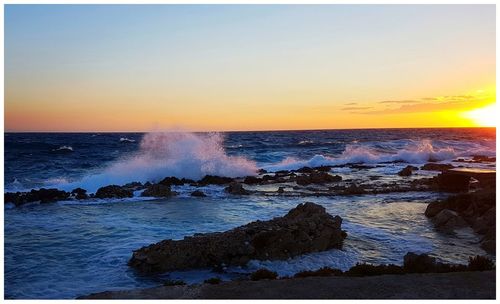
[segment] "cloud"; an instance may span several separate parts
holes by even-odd
[[[381,101],[378,103],[385,104],[408,104],[419,103],[419,101],[415,100],[384,100],[386,101]]]
[[[360,106],[358,107],[354,106],[352,107],[345,107],[340,110],[345,111],[349,111],[366,110],[371,108],[373,107],[365,106]]]
[[[349,103],[345,103],[345,105],[349,106],[356,105],[359,103],[353,102]]]

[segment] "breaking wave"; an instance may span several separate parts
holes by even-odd
[[[218,133],[199,134],[189,133],[156,132],[145,134],[140,143],[139,151],[132,155],[121,159],[108,166],[100,173],[84,177],[81,181],[61,186],[67,189],[79,186],[92,192],[105,185],[116,184],[120,185],[136,181],[144,182],[149,181],[158,181],[168,176],[198,180],[207,175],[215,175],[231,177],[247,176],[256,174],[257,168],[255,163],[243,157],[231,156],[227,155],[223,147],[223,136]]]
[[[414,142],[399,150],[395,149],[391,152],[387,151],[383,152],[367,145],[351,144],[347,145],[342,154],[338,157],[332,157],[318,154],[307,160],[302,160],[291,157],[285,159],[279,163],[266,166],[263,168],[269,171],[290,170],[296,170],[305,167],[333,166],[354,163],[374,164],[388,162],[399,162],[419,164],[431,161],[439,161],[452,160],[458,156],[465,156],[451,147],[438,148],[433,145],[431,140],[423,140],[418,142]]]

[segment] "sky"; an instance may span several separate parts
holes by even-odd
[[[496,103],[495,28],[495,5],[5,5],[5,131],[148,131],[174,129],[197,131],[262,130],[481,126],[491,124],[494,117],[491,110]]]

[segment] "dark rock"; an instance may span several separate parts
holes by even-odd
[[[133,197],[133,191],[123,187],[116,185],[110,185],[103,187],[99,188],[95,194],[95,197],[103,199],[104,198],[120,198]]]
[[[345,195],[354,195],[365,194],[366,192],[365,188],[357,185],[353,183],[348,186],[348,187],[341,191]]]
[[[430,202],[425,211],[425,215],[428,217],[433,217],[435,216],[441,211],[447,207],[447,203],[442,201],[436,201],[434,202]]]
[[[342,275],[343,272],[341,270],[327,267],[324,267],[314,271],[303,271],[299,272],[294,275],[295,278],[314,277],[318,277],[335,276]]]
[[[286,191],[284,191],[284,187],[279,187],[277,191],[278,194],[282,194]]]
[[[123,185],[122,187],[127,189],[133,191],[139,190],[145,188],[143,184],[139,182],[133,182]]]
[[[264,169],[260,169],[256,172],[259,174],[264,174],[268,172],[268,171]]]
[[[171,191],[171,190],[170,186],[162,184],[154,184],[150,186],[146,189],[146,190],[142,192],[141,196],[150,197],[169,197],[175,194]]]
[[[252,176],[248,176],[244,179],[243,183],[251,185],[256,184],[258,184],[262,182],[263,181],[262,178],[260,178]]]
[[[216,176],[208,175],[207,175],[197,183],[204,185],[213,184],[218,185],[222,185],[231,183],[234,179],[233,178]]]
[[[437,176],[437,182],[439,191],[450,192],[466,192],[469,190],[470,178],[471,177],[459,174],[455,174],[449,171],[444,171]]]
[[[88,195],[86,194],[87,190],[80,188],[76,188],[77,189],[73,189],[71,192],[72,195],[75,195],[75,198],[80,200],[84,199],[88,199]]]
[[[264,280],[262,279],[272,280],[277,279],[278,275],[277,273],[264,268],[260,269],[259,269],[251,274],[249,278],[253,281]]]
[[[296,172],[301,173],[312,173],[314,170],[310,167],[306,167],[308,166],[304,167],[303,167],[297,170],[296,171]]]
[[[433,272],[436,268],[437,263],[435,258],[431,257],[426,254],[420,254],[420,255],[410,252],[408,252],[404,257],[404,262],[403,267],[406,273],[420,273]]]
[[[434,171],[445,171],[449,169],[454,168],[454,166],[450,164],[444,164],[432,163],[428,163],[426,164],[420,168],[421,170]]]
[[[496,162],[496,157],[490,157],[482,155],[474,155],[473,157],[473,161],[476,162]]]
[[[322,172],[330,172],[332,168],[331,166],[321,166],[319,167],[315,167],[315,170]]]
[[[185,182],[181,180],[176,177],[166,177],[157,184],[159,184],[167,186],[178,185],[183,185],[184,183]]]
[[[247,195],[251,193],[245,189],[244,188],[241,183],[236,182],[232,182],[229,186],[224,189],[225,191],[226,192],[235,195]]]
[[[315,171],[308,174],[304,174],[296,177],[296,183],[299,185],[320,184],[335,182],[338,182],[342,180],[342,177],[338,175],[333,176],[325,172],[317,172]]]
[[[199,190],[196,190],[192,192],[191,195],[191,196],[196,197],[206,197],[207,195],[203,192]]]
[[[435,215],[432,219],[436,227],[441,228],[453,230],[453,229],[467,226],[467,222],[456,212],[448,209],[444,209],[439,212],[439,213]]]
[[[62,200],[66,200],[70,198],[70,193],[60,190],[53,188],[48,189],[42,188],[38,190],[32,190],[29,192],[20,192],[12,193],[8,192],[4,194],[4,203],[12,203],[18,206],[27,203],[34,202],[47,203],[54,202]]]
[[[409,176],[411,175],[413,171],[418,170],[418,168],[410,165],[408,165],[399,172],[398,173],[399,176]]]
[[[341,228],[342,219],[338,216],[334,217],[328,214],[322,206],[311,203],[305,203],[297,206],[282,217],[278,217],[268,221],[257,221],[223,232],[199,234],[176,241],[172,240],[165,240],[134,251],[129,265],[142,272],[157,273],[168,271],[194,268],[213,267],[223,264],[228,265],[245,265],[250,259],[265,260],[283,260],[302,254],[327,250],[333,248],[341,248],[344,237]]]

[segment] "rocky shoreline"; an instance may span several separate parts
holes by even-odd
[[[356,170],[366,170],[374,167],[361,164],[349,164],[336,166],[304,167],[297,170],[284,170],[270,173],[262,169],[256,175],[236,178],[208,175],[197,181],[183,178],[167,177],[157,183],[147,182],[133,182],[123,185],[109,185],[101,187],[94,193],[88,193],[86,189],[76,188],[69,192],[53,188],[47,189],[33,189],[28,192],[4,192],[4,201],[19,206],[33,202],[48,203],[69,200],[108,199],[113,198],[117,199],[130,198],[134,196],[134,192],[139,191],[141,196],[147,197],[166,198],[178,195],[171,187],[187,185],[198,188],[210,185],[223,186],[226,193],[233,195],[253,195],[295,197],[307,197],[373,194],[416,191],[465,192],[471,187],[494,187],[496,179],[495,170],[484,170],[469,168],[456,167],[450,164],[428,163],[420,167],[407,166],[395,175],[400,179],[393,181],[386,181],[377,176],[361,179],[346,179],[339,173],[335,173],[335,168],[348,168]],[[440,173],[432,177],[413,178],[414,172],[419,170]],[[204,197],[208,195],[201,189],[196,189],[190,195],[194,197]],[[473,162],[494,162],[496,158],[486,158],[477,156]],[[263,190],[258,187],[274,185],[278,190]]]

